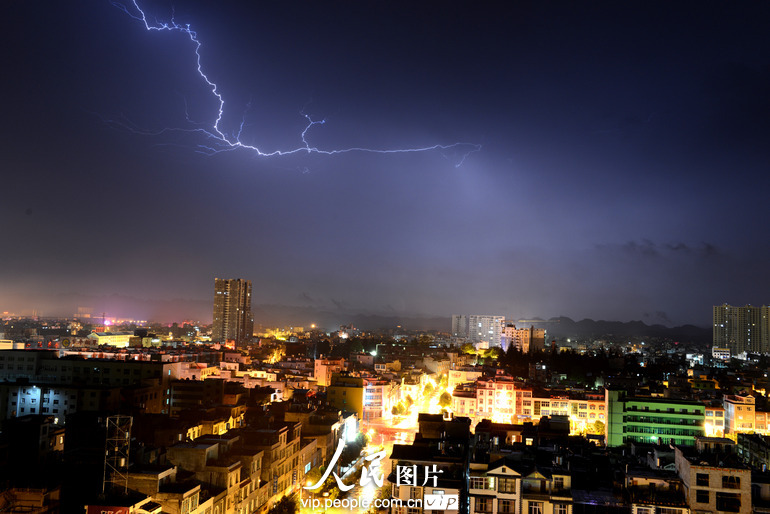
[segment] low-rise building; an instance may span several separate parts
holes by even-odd
[[[700,451],[696,448],[688,448],[676,447],[675,452],[676,471],[682,481],[689,506],[694,513],[712,513],[725,512],[747,514],[752,513],[751,490],[751,472],[731,450],[731,440],[720,439],[717,444],[721,447],[710,451]]]
[[[606,389],[605,396],[605,410],[606,414],[605,437],[607,446],[618,446],[628,443],[663,443],[688,446],[694,446],[696,438],[704,435],[705,406],[701,402],[647,397],[628,397],[624,390]]]

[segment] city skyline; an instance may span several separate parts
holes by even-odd
[[[200,2],[174,2],[175,21],[197,31],[201,65],[228,103],[220,124],[222,133],[269,152],[303,148],[435,148],[407,154],[301,152],[268,158],[243,148],[211,155],[196,129],[210,130],[218,107],[195,67],[195,45],[185,33],[147,31],[143,23],[110,3],[41,6],[15,2],[2,21],[8,79],[1,87],[7,101],[3,159],[5,245],[0,268],[0,311],[71,316],[77,306],[145,311],[109,313],[153,319],[170,310],[210,310],[210,280],[216,276],[242,276],[254,282],[252,305],[287,306],[301,311],[388,316],[450,316],[458,312],[487,312],[526,317],[571,317],[708,327],[713,305],[766,304],[761,288],[770,277],[762,258],[769,248],[753,226],[763,213],[759,193],[767,188],[770,50],[762,44],[769,6],[623,3],[478,6],[462,3],[351,7],[307,2],[270,5],[237,2],[215,8]],[[144,7],[160,22],[171,22],[171,7],[150,2]]]

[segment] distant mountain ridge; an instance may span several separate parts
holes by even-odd
[[[576,321],[564,316],[547,319],[539,323],[533,321],[529,324],[542,328],[546,328],[549,337],[591,337],[596,338],[613,336],[632,337],[637,336],[646,337],[665,338],[682,342],[709,343],[712,339],[712,328],[699,327],[689,324],[676,327],[668,327],[658,324],[648,325],[641,321],[632,321],[626,322],[585,319]]]

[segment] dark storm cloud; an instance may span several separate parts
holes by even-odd
[[[716,257],[720,255],[718,248],[714,245],[709,243],[702,243],[696,246],[692,246],[683,242],[671,243],[656,243],[647,239],[643,239],[639,241],[628,241],[622,245],[598,244],[594,247],[600,252],[611,256],[616,255],[620,252],[630,257],[639,256],[646,259],[653,258],[663,258],[675,256],[683,256],[695,258],[707,258]]]
[[[645,321],[652,323],[658,323],[666,325],[671,325],[671,320],[668,316],[666,312],[662,311],[657,311],[652,313],[644,313]]]

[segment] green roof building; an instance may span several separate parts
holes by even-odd
[[[605,429],[607,446],[620,446],[627,443],[673,444],[680,446],[695,446],[695,437],[704,436],[705,406],[701,402],[664,398],[642,397],[628,397],[624,390],[605,389],[605,412],[607,413]]]

